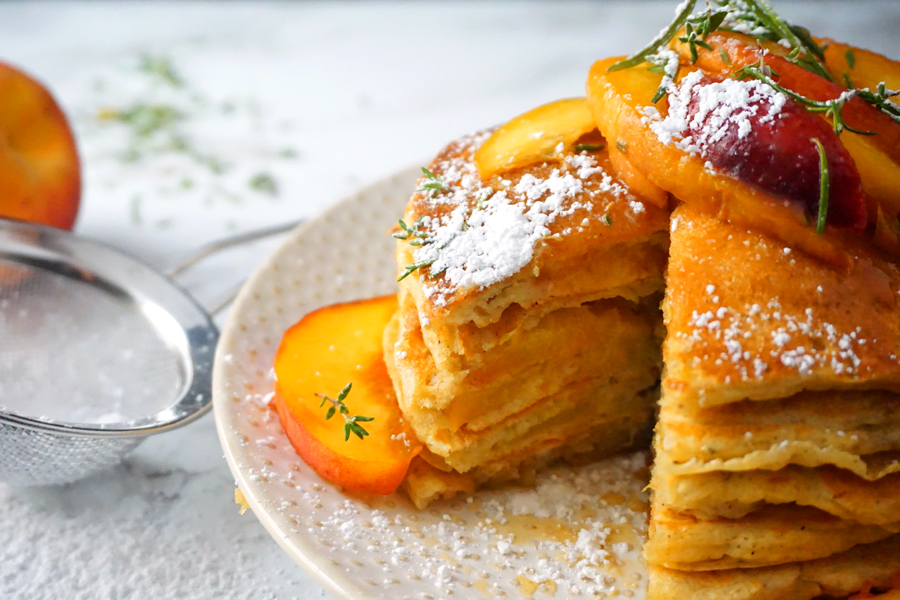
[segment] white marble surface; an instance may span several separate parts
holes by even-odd
[[[108,241],[163,267],[194,246],[225,234],[310,215],[366,183],[425,160],[446,141],[468,131],[499,122],[548,100],[582,94],[585,75],[593,59],[635,50],[668,21],[674,2],[516,3],[507,2],[453,3],[88,3],[0,3],[0,58],[28,70],[48,84],[74,122],[83,159],[84,192],[78,232]],[[211,417],[144,443],[122,466],[84,482],[59,488],[13,489],[0,485],[0,599],[99,599],[314,598],[323,593],[273,542],[251,514],[239,516],[233,501],[233,481],[221,453]],[[900,2],[847,2],[776,3],[782,13],[814,31],[899,57]],[[240,250],[203,266],[183,280],[203,301],[211,301],[248,273],[272,247],[271,243]],[[97,116],[142,105],[177,110],[182,117],[149,137],[136,136],[134,128]],[[140,69],[144,57],[168,60],[180,84]],[[275,194],[248,185],[260,173],[275,182]]]

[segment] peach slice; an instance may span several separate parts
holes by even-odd
[[[836,82],[844,83],[844,73],[847,75],[854,87],[874,89],[879,83],[884,82],[887,88],[894,90],[900,89],[900,62],[888,58],[878,53],[844,44],[831,40],[817,40],[824,49],[826,69]]]
[[[285,333],[275,359],[276,386],[273,404],[291,444],[304,461],[325,479],[349,489],[375,494],[390,494],[396,490],[404,478],[410,462],[421,450],[421,445],[403,420],[383,358],[382,332],[398,306],[395,295],[329,306],[310,313]],[[345,433],[345,420],[339,412],[326,421],[330,404],[318,395],[334,398],[351,381],[352,389],[344,401],[350,416],[365,416],[374,419],[361,424],[369,434],[362,439]]]
[[[829,227],[830,235],[818,235],[814,227],[795,211],[785,207],[776,199],[735,179],[707,169],[703,160],[662,142],[646,124],[644,114],[661,82],[662,76],[637,67],[608,73],[607,68],[619,59],[614,58],[596,62],[591,68],[587,84],[589,102],[601,133],[627,156],[629,163],[654,184],[681,200],[723,220],[763,232],[832,263],[846,266],[848,261],[838,235]],[[664,115],[667,110],[667,102],[665,98],[656,105]]]
[[[76,219],[80,196],[80,166],[73,135],[65,116],[51,95],[40,83],[12,66],[0,62],[0,217],[40,223],[70,230]]]
[[[561,142],[565,147],[574,144],[581,136],[595,130],[596,126],[586,98],[570,98],[556,101],[531,110],[513,119],[497,129],[475,154],[474,162],[483,180],[489,179],[494,175],[537,162],[558,159],[557,148]]]
[[[712,50],[698,49],[697,67],[709,72],[731,75],[744,66],[757,63],[765,50],[765,62],[777,75],[778,83],[788,89],[815,100],[826,100],[838,97],[844,90],[842,86],[844,72],[848,73],[854,85],[874,88],[880,81],[900,86],[900,64],[875,53],[824,40],[826,65],[836,83],[831,82],[785,60],[782,56],[786,51],[782,46],[768,42],[759,44],[752,38],[739,33],[716,32],[706,39]],[[878,132],[875,136],[862,135],[846,130],[840,136],[841,141],[855,162],[860,175],[863,191],[873,199],[886,219],[883,223],[896,223],[900,208],[900,158],[900,127],[889,116],[858,98],[853,98],[841,112],[847,124],[858,129]],[[675,39],[670,45],[688,62],[690,53],[687,45]],[[893,253],[892,244],[883,243],[883,225],[879,225],[875,243]],[[854,67],[850,68],[847,57],[848,50],[854,55]]]
[[[650,180],[631,164],[626,155],[613,145],[609,150],[610,162],[618,177],[632,190],[653,204],[664,209],[668,207],[668,195],[666,191],[653,184]]]
[[[841,85],[814,74],[773,53],[782,53],[786,50],[776,44],[766,43],[758,45],[754,39],[742,34],[725,32],[715,32],[706,39],[712,50],[698,48],[698,59],[695,66],[707,72],[734,75],[741,68],[757,63],[761,58],[778,76],[774,78],[783,87],[813,100],[825,101],[837,98],[845,91]],[[894,163],[900,163],[900,125],[888,115],[857,97],[847,102],[841,113],[847,125],[859,130],[877,132],[875,136],[861,136],[845,130],[841,137],[867,137],[870,144],[885,153]],[[670,45],[688,63],[690,52],[688,46],[675,38]],[[727,56],[728,62],[723,61],[723,56]],[[822,112],[822,117],[829,119]]]

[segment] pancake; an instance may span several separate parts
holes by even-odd
[[[644,548],[645,559],[651,564],[677,570],[700,571],[769,566],[823,558],[848,550],[856,545],[875,542],[900,532],[900,522],[878,525],[867,525],[835,517],[817,509],[790,505],[768,505],[739,519],[712,518],[708,519],[697,519],[660,505],[655,498],[652,507],[653,514],[649,539]]]
[[[882,525],[896,522],[900,513],[900,474],[894,474],[872,481],[864,479],[846,470],[833,467],[812,468],[789,466],[775,471],[757,470],[736,472],[714,471],[700,474],[667,476],[656,471],[655,498],[658,503],[698,519],[713,519],[719,517],[738,519],[768,504],[792,504],[814,507],[834,516],[866,524]]]
[[[398,239],[399,310],[384,334],[385,359],[403,415],[427,450],[409,473],[404,486],[417,506],[489,483],[518,479],[556,459],[593,453],[602,458],[648,441],[655,411],[661,365],[662,316],[659,307],[668,247],[668,210],[645,201],[612,175],[605,141],[596,132],[581,139],[590,146],[557,147],[558,159],[517,168],[482,181],[473,162],[474,151],[490,136],[487,131],[452,142],[433,160],[406,208]]]
[[[824,577],[827,565],[842,565],[846,572],[867,572],[868,566],[853,558],[900,532],[900,396],[897,392],[900,318],[897,269],[873,255],[857,254],[846,272],[767,239],[680,205],[672,216],[670,259],[663,310],[666,327],[661,405],[654,443],[650,534],[644,552],[651,573],[649,598],[809,598],[838,589],[844,595],[859,590],[863,583],[847,583],[844,589]],[[884,547],[898,559],[897,544]],[[897,568],[883,574],[889,580]]]
[[[671,230],[671,251],[664,311],[668,333],[664,349],[666,357],[663,404],[676,403],[689,407],[719,405],[748,399],[765,400],[791,396],[804,390],[869,389],[900,390],[900,274],[896,266],[864,253],[851,257],[851,267],[846,271],[795,251],[760,234],[725,224],[686,205],[673,215]]]
[[[612,175],[607,149],[584,151],[564,150],[560,160],[534,164],[496,175],[487,181],[481,181],[472,157],[489,132],[464,137],[448,145],[428,167],[434,178],[423,177],[404,214],[404,222],[426,238],[410,238],[397,244],[398,275],[406,272],[406,266],[435,259],[403,278],[399,285],[415,299],[425,341],[439,365],[477,349],[485,351],[502,341],[506,333],[518,328],[527,328],[551,311],[603,298],[623,297],[636,302],[663,289],[668,243],[668,211],[643,200]],[[605,148],[606,141],[598,137],[589,141]],[[427,185],[440,185],[442,189],[423,189]],[[498,328],[488,327],[503,320]]]
[[[664,402],[660,412],[660,449],[671,462],[679,464],[691,461],[694,466],[717,460],[722,461],[768,454],[773,462],[755,461],[747,468],[778,468],[788,454],[801,447],[819,456],[819,464],[837,464],[863,474],[852,464],[859,464],[858,457],[900,448],[900,395],[883,391],[820,391],[801,393],[788,398],[763,402],[748,401],[701,409]]]
[[[404,417],[420,440],[424,442],[431,453],[441,457],[446,464],[460,472],[465,472],[508,454],[520,454],[532,446],[552,441],[556,445],[564,444],[568,438],[577,437],[603,423],[625,418],[635,431],[650,431],[657,396],[655,368],[657,358],[653,354],[643,359],[636,355],[637,370],[624,369],[621,373],[604,369],[599,376],[569,381],[524,407],[520,407],[518,397],[512,396],[509,401],[517,410],[494,424],[477,430],[466,427],[451,428],[446,412],[422,408],[417,402],[416,391],[405,388],[406,378],[398,372],[407,367],[405,361],[412,360],[421,365],[419,353],[426,354],[422,345],[416,354],[408,353],[400,359],[396,351],[386,352],[386,362],[393,381]],[[496,410],[494,403],[503,400],[495,397],[489,387],[473,399],[466,399],[487,413]],[[393,334],[400,328],[392,324],[386,330],[386,347],[397,349]],[[646,339],[636,338],[641,344],[652,348],[652,327],[649,327]],[[613,309],[613,316],[621,316],[620,311]],[[612,334],[611,340],[625,341]],[[552,363],[543,367],[548,370],[554,367]],[[504,351],[503,347],[495,350],[494,354]]]
[[[620,452],[645,448],[649,442],[651,434],[650,428],[641,426],[644,416],[636,416],[601,422],[583,431],[579,436],[565,440],[549,438],[540,443],[525,448],[519,453],[498,457],[490,462],[463,473],[454,470],[437,456],[427,452],[414,460],[402,486],[418,509],[423,509],[436,500],[451,498],[459,493],[471,492],[483,485],[494,485],[514,481],[520,483],[534,481],[538,471],[559,460],[575,464],[581,464],[605,458]],[[654,391],[647,396],[658,397],[658,393]]]
[[[715,571],[679,571],[656,567],[650,568],[647,600],[805,600],[810,600],[819,596],[842,597],[872,588],[895,588],[900,570],[900,534],[875,543],[857,546],[850,550],[823,559],[756,569],[730,569]]]

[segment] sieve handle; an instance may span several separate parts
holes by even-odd
[[[304,218],[295,221],[254,230],[213,241],[198,247],[166,271],[166,276],[172,279],[182,274],[208,257],[227,249],[236,247],[290,231],[304,222]],[[243,281],[225,295],[207,312],[214,317],[232,303],[243,284]]]
[[[289,231],[305,221],[301,219],[296,221],[258,229],[213,241],[199,247],[167,270],[166,275],[170,278],[175,278],[206,258],[223,250],[252,242]]]

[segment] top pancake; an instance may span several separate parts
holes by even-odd
[[[852,257],[852,266],[846,271],[787,248],[762,235],[719,221],[685,205],[673,212],[671,228],[671,248],[664,313],[668,334],[664,347],[665,376],[663,402],[693,406],[710,406],[748,399],[759,400],[787,397],[802,390],[849,389],[886,389],[900,392],[900,273],[895,266],[863,254]]]
[[[473,322],[480,328],[499,321],[505,309],[516,303],[526,310],[535,309],[531,316],[597,299],[620,296],[633,300],[662,289],[667,247],[668,211],[643,201],[612,175],[606,150],[575,152],[570,148],[560,153],[560,160],[528,165],[482,181],[473,162],[474,152],[491,134],[485,131],[450,143],[429,166],[436,179],[423,177],[406,210],[403,221],[428,237],[413,240],[419,245],[398,241],[398,264],[401,275],[406,265],[435,259],[400,282],[414,296],[426,335],[430,325],[458,325]],[[630,250],[634,245],[643,246],[644,252]],[[605,143],[599,136],[591,142]]]

